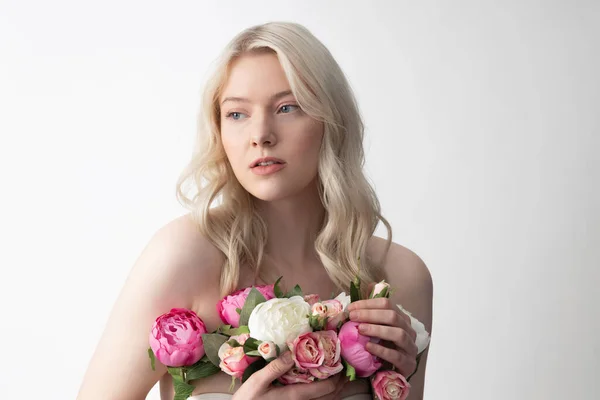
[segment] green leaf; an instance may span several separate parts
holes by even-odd
[[[197,365],[191,368],[187,373],[187,377],[188,381],[207,377],[219,372],[220,368],[216,366],[209,361],[208,362]]]
[[[259,370],[265,366],[266,362],[263,358],[259,358],[247,367],[242,377],[242,383],[243,383],[255,372]]]
[[[230,336],[235,336],[246,333],[250,333],[249,328],[246,326],[241,326],[237,328],[229,328],[225,330],[222,331],[222,334],[223,333]]]
[[[248,352],[254,351],[258,349],[258,347],[262,342],[262,341],[249,337],[245,342],[243,346],[244,348],[244,353],[248,355]]]
[[[182,368],[180,367],[167,367],[167,369],[169,373],[173,378],[174,382],[175,381],[183,382],[182,372]]]
[[[276,344],[275,343],[277,357],[279,357],[279,356],[281,353],[281,351],[278,345]]]
[[[231,331],[231,325],[221,325],[216,331],[216,333],[221,333],[229,335],[228,332],[230,329]]]
[[[236,308],[236,312],[239,314],[241,314],[242,310],[241,308]]]
[[[241,345],[236,339],[231,339],[226,342],[232,347],[242,347],[242,343]]]
[[[345,367],[346,372],[346,376],[349,377],[349,381],[353,381],[356,380],[356,372],[353,366],[349,364],[346,360],[343,359],[343,363]]]
[[[155,370],[155,356],[153,352],[152,348],[148,348],[148,354],[151,361],[151,367],[154,372]]]
[[[252,350],[244,353],[248,356],[257,357],[262,357],[258,350]]]
[[[187,400],[191,395],[195,387],[195,386],[188,384],[188,383],[176,381],[174,380],[175,395],[173,400]]]
[[[360,282],[357,277],[358,286],[353,282],[350,283],[350,292],[351,302],[355,302],[356,301],[361,300],[360,291]]]
[[[284,296],[287,298],[289,298],[295,296],[303,296],[303,293],[299,285],[297,285]]]
[[[278,278],[274,285],[274,293],[277,298],[281,298],[285,297],[283,292],[279,286],[279,283],[282,278],[282,276]]]
[[[314,315],[309,315],[309,323],[313,331],[318,331],[322,330],[326,327],[327,321],[327,317],[321,317]]]
[[[218,351],[222,344],[228,340],[228,336],[223,335],[214,333],[212,334],[203,334],[202,337],[205,351],[206,355],[212,364],[218,367],[220,363],[220,360],[218,356]]]
[[[248,322],[250,315],[256,306],[257,305],[266,301],[265,297],[254,287],[250,291],[247,297],[241,312],[240,315],[239,325],[241,326],[248,325]]]

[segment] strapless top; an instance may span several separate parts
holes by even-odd
[[[192,396],[187,399],[189,400],[230,400],[233,396],[232,394],[220,393],[206,393]],[[372,400],[371,394],[355,394],[343,398],[343,400]]]

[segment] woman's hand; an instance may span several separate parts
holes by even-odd
[[[355,301],[348,306],[350,320],[359,323],[359,333],[367,336],[379,338],[390,343],[390,347],[369,342],[366,346],[367,351],[392,364],[399,373],[406,377],[410,376],[415,371],[417,364],[416,359],[418,351],[415,341],[416,333],[411,326],[410,318],[402,312],[387,298],[376,298],[365,300]]]
[[[338,384],[341,373],[329,379],[312,383],[301,383],[284,386],[272,386],[271,384],[274,380],[283,375],[295,365],[291,356],[291,352],[287,351],[278,358],[270,362],[263,368],[252,374],[240,387],[235,393],[232,400],[250,400],[255,399],[274,400],[289,399],[293,400],[328,399],[333,399],[335,395],[342,388]]]

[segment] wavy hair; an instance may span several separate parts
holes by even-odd
[[[324,122],[324,134],[319,156],[318,179],[319,195],[325,211],[321,227],[315,241],[315,249],[328,275],[340,290],[348,290],[349,283],[357,274],[365,284],[375,282],[383,276],[381,267],[392,240],[391,226],[383,216],[377,195],[363,173],[364,159],[363,139],[364,127],[353,92],[343,72],[327,48],[304,25],[288,22],[272,22],[247,28],[230,41],[217,61],[202,93],[202,104],[198,114],[197,139],[192,158],[178,179],[176,193],[179,202],[189,210],[200,231],[226,256],[221,272],[220,288],[223,295],[234,291],[238,286],[240,265],[248,265],[258,278],[267,237],[267,226],[257,211],[251,195],[244,189],[235,176],[224,151],[220,136],[220,97],[233,61],[247,52],[272,52],[277,56],[296,99],[302,110],[315,119]],[[387,227],[388,234],[386,250],[380,260],[372,260],[366,256],[367,244],[380,221]],[[183,187],[189,180],[197,192],[191,197],[186,196]]]

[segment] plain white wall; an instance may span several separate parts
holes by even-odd
[[[92,353],[129,269],[154,231],[185,211],[174,198],[174,182],[191,153],[200,89],[211,61],[234,34],[249,26],[271,20],[291,20],[304,24],[329,47],[354,86],[367,126],[367,172],[378,190],[384,213],[394,226],[394,240],[421,255],[435,278],[434,329],[427,374],[426,399],[599,399],[599,324],[597,287],[600,282],[600,165],[600,84],[600,9],[598,1],[376,1],[277,1],[242,2],[70,1],[0,1],[0,155],[1,201],[0,302],[2,309],[0,380],[0,398],[74,399]],[[147,398],[159,399],[156,386]]]

